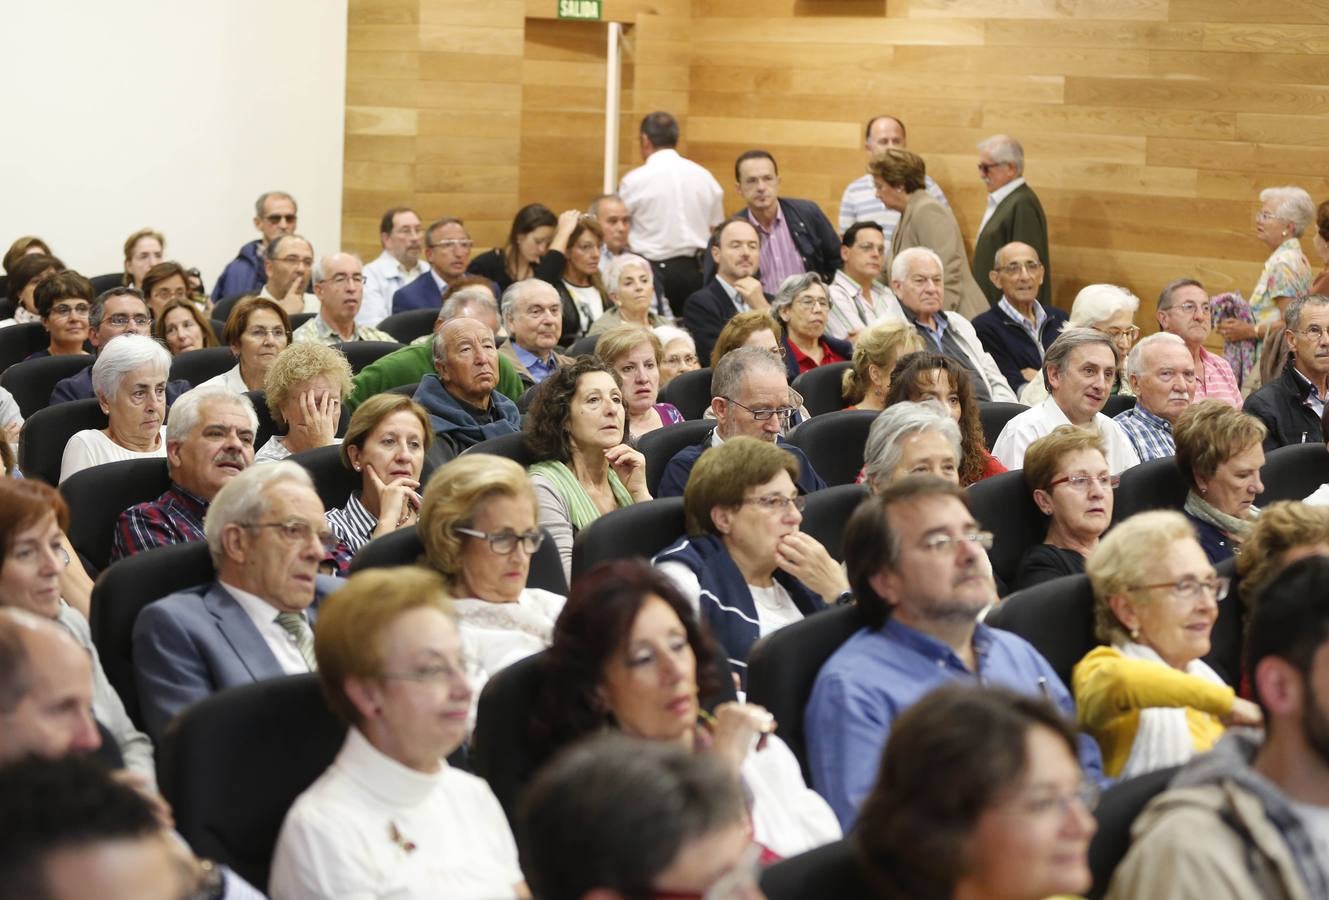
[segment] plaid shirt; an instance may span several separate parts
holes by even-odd
[[[1175,442],[1170,423],[1142,408],[1138,404],[1134,407],[1118,415],[1114,419],[1134,448],[1141,462],[1168,456],[1174,456],[1176,451]]]
[[[157,547],[205,540],[203,520],[209,503],[174,483],[156,500],[136,505],[123,512],[117,521],[111,555],[111,562]]]

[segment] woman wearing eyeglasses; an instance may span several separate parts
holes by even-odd
[[[484,780],[451,766],[447,759],[465,740],[473,690],[466,677],[462,643],[444,582],[436,573],[415,566],[361,571],[321,604],[314,646],[322,692],[333,712],[350,727],[334,763],[298,797],[285,817],[274,852],[268,890],[273,900],[364,897],[395,898],[455,897],[464,898],[528,897],[512,833],[500,804]]]
[[[634,325],[649,329],[660,325],[662,320],[650,309],[655,299],[652,268],[646,260],[633,254],[626,253],[614,258],[608,273],[608,296],[611,302],[596,320],[588,333],[597,335],[622,325]]]
[[[280,304],[275,301],[256,296],[246,296],[234,305],[222,333],[222,342],[230,347],[238,362],[233,368],[204,382],[204,384],[219,384],[236,393],[263,390],[267,374],[280,352],[290,343],[292,334],[289,318]]]
[[[1260,710],[1251,702],[1240,699],[1202,659],[1210,650],[1210,637],[1229,579],[1217,575],[1186,518],[1173,511],[1149,511],[1132,517],[1109,532],[1087,559],[1086,570],[1094,591],[1097,637],[1107,645],[1093,649],[1075,667],[1072,678],[1078,724],[1100,743],[1106,775],[1127,778],[1186,762],[1192,755],[1211,749],[1228,725],[1260,725]]]
[[[93,294],[91,282],[79,273],[67,270],[46,277],[37,283],[33,296],[34,304],[50,340],[47,349],[28,355],[28,359],[62,355],[82,355],[88,353],[84,346],[90,335],[90,313]]]
[[[1125,360],[1141,331],[1133,322],[1140,303],[1139,298],[1124,288],[1108,284],[1091,284],[1080,290],[1074,299],[1068,319],[1062,329],[1082,327],[1092,328],[1107,335],[1112,342],[1121,359]],[[1019,402],[1032,406],[1042,402],[1049,394],[1042,374],[1026,383],[1019,393]],[[1111,389],[1113,395],[1120,393],[1131,394],[1122,366]]]
[[[692,469],[684,494],[687,535],[655,557],[654,563],[670,577],[708,625],[745,682],[747,654],[760,637],[846,598],[850,587],[840,566],[817,540],[799,530],[805,500],[795,483],[799,473],[798,461],[778,446],[752,437],[731,437],[702,454]]]
[[[826,286],[817,272],[787,277],[770,305],[771,314],[782,324],[783,333],[781,338],[784,350],[787,373],[790,382],[798,376],[822,365],[848,361],[852,358],[853,348],[850,342],[831,337],[825,333],[827,320],[831,306]]]
[[[675,377],[686,372],[698,370],[700,366],[695,341],[687,331],[672,325],[659,325],[652,329],[662,345],[662,357],[660,365],[661,388]]]
[[[565,597],[542,589],[526,587],[532,557],[541,545],[545,535],[536,522],[536,499],[527,475],[517,463],[500,456],[475,453],[462,455],[436,470],[423,495],[418,528],[428,564],[444,577],[457,614],[468,676],[476,698],[490,677],[504,667],[549,647],[555,622],[564,605]]]
[[[1119,479],[1111,474],[1105,455],[1101,435],[1064,424],[1030,445],[1024,458],[1023,475],[1037,508],[1050,519],[1044,542],[1029,548],[1021,561],[1013,588],[1020,589],[1063,576],[1083,573],[1086,558],[1111,523],[1115,487]]]
[[[1237,554],[1260,512],[1253,501],[1265,490],[1259,474],[1266,460],[1262,445],[1267,433],[1265,425],[1258,419],[1219,400],[1204,400],[1192,405],[1177,418],[1173,428],[1176,445],[1176,461],[1187,479],[1189,490],[1183,511],[1195,529],[1200,544],[1212,564],[1216,564]]]

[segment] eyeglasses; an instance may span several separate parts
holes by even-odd
[[[1194,316],[1198,311],[1206,317],[1210,317],[1212,310],[1211,305],[1207,303],[1200,305],[1190,301],[1173,306],[1173,308],[1181,312],[1188,317]]]
[[[1276,214],[1265,210],[1261,210],[1256,217],[1258,221],[1268,221],[1275,220],[1279,218]]]
[[[363,274],[355,273],[357,274],[338,273],[327,280],[339,286],[345,286],[348,282],[357,285],[363,285],[366,280]]]
[[[268,223],[274,225],[286,222],[293,224],[297,221],[297,214],[293,213],[291,214],[269,214],[263,217]]]
[[[460,667],[447,664],[436,664],[422,667],[413,671],[405,672],[385,672],[380,674],[379,679],[412,681],[433,686],[442,686],[458,684],[469,684],[464,669]]]
[[[1120,477],[1115,475],[1101,475],[1093,476],[1085,474],[1076,474],[1055,479],[1049,482],[1048,489],[1065,484],[1075,491],[1083,493],[1087,492],[1091,484],[1095,484],[1103,491],[1117,488],[1120,482]]]
[[[330,531],[321,529],[316,532],[315,528],[307,521],[299,519],[289,519],[282,522],[256,523],[238,523],[242,527],[251,529],[266,528],[277,529],[283,538],[289,541],[307,542],[315,538],[325,551],[331,551],[338,545],[338,538]]]
[[[797,410],[793,407],[787,406],[776,408],[751,408],[730,397],[724,397],[725,400],[749,412],[755,421],[766,421],[777,415],[783,422],[787,422]]]
[[[1017,276],[1023,272],[1027,272],[1031,275],[1036,275],[1043,271],[1044,267],[1042,263],[1037,261],[1027,261],[1023,262],[1012,262],[994,269],[1011,277]]]
[[[66,304],[62,304],[55,306],[51,309],[51,315],[60,318],[75,316],[82,318],[88,317],[90,310],[90,305],[85,303],[72,305]]]
[[[671,366],[692,365],[698,364],[699,360],[695,354],[686,354],[684,355],[674,354],[664,358],[664,363]]]
[[[454,525],[454,533],[487,541],[491,550],[497,554],[504,555],[510,554],[519,544],[529,556],[533,554],[542,546],[545,535],[541,528],[519,533],[509,529],[498,532],[490,533]]]
[[[263,341],[270,338],[274,341],[286,337],[287,333],[284,328],[278,327],[267,329],[256,326],[243,332],[246,336],[258,341]]]
[[[944,551],[952,551],[959,548],[963,544],[974,544],[986,550],[992,549],[994,538],[993,533],[988,531],[976,531],[954,536],[942,534],[933,535],[925,539],[921,544],[921,548],[930,553],[940,553]]]
[[[1034,815],[1045,815],[1054,811],[1063,816],[1070,814],[1072,804],[1077,803],[1087,812],[1093,812],[1097,807],[1100,797],[1100,790],[1094,783],[1083,780],[1072,793],[1048,792],[1038,792],[1017,801],[1017,807],[1023,812]]]
[[[431,247],[442,248],[446,250],[458,249],[462,249],[467,251],[471,250],[475,243],[471,240],[453,239],[446,239],[430,245]]]
[[[792,301],[799,307],[806,310],[820,309],[825,310],[829,310],[831,306],[830,301],[824,298],[800,297]]]
[[[135,327],[144,328],[150,325],[152,320],[149,316],[141,314],[134,315],[122,314],[115,314],[106,318],[104,321],[114,327],[119,328],[123,328],[127,327],[132,323]]]
[[[313,265],[314,261],[312,257],[293,254],[278,258],[274,261],[293,266],[302,264],[308,267]]]
[[[1326,336],[1326,330],[1322,327],[1318,325],[1313,325],[1303,330],[1296,333],[1318,344]]]
[[[1176,598],[1186,601],[1193,601],[1199,599],[1203,593],[1212,593],[1215,601],[1219,602],[1226,598],[1230,587],[1230,578],[1223,576],[1215,576],[1205,579],[1199,579],[1192,577],[1185,577],[1174,582],[1167,582],[1127,587],[1128,592],[1161,588],[1168,588]]]
[[[977,164],[978,170],[985,175],[989,173],[993,169],[1006,165],[1012,165],[1011,163],[1001,162],[995,162],[989,163],[981,162]]]
[[[1131,325],[1125,328],[1119,328],[1115,327],[1109,328],[1104,331],[1113,342],[1117,342],[1124,338],[1126,338],[1133,342],[1138,336],[1140,332],[1139,327]]]
[[[806,495],[797,495],[792,497],[775,494],[769,494],[756,497],[746,498],[741,502],[745,505],[756,505],[766,512],[783,514],[791,507],[801,512],[805,509],[807,501]]]

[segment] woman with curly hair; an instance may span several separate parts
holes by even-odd
[[[536,461],[528,470],[537,496],[538,523],[550,531],[560,552],[565,573],[570,579],[573,538],[577,532],[608,511],[652,499],[646,486],[644,456],[627,443],[626,410],[619,375],[597,358],[583,355],[570,365],[562,366],[538,386],[525,422],[525,445]]]
[[[958,364],[943,355],[929,352],[915,352],[902,357],[891,372],[884,407],[903,401],[918,402],[931,399],[936,400],[949,410],[961,433],[962,453],[959,472],[961,485],[966,486],[1006,470],[1004,466],[988,452],[978,411],[978,405],[968,373]]]

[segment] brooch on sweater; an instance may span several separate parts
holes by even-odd
[[[388,834],[390,841],[404,852],[408,854],[414,852],[417,848],[416,844],[405,837],[400,831],[394,822],[389,822],[388,827]]]

